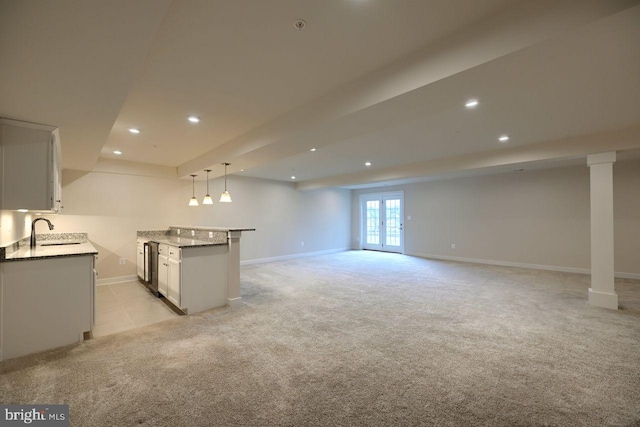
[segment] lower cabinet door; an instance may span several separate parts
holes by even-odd
[[[144,248],[143,246],[137,246],[137,275],[144,280],[145,278],[145,268],[144,261],[145,263]]]
[[[158,255],[158,291],[167,298],[168,296],[168,258],[163,255]]]
[[[171,258],[168,258],[168,292],[167,297],[172,303],[178,307],[180,307],[180,291],[181,273],[180,275],[181,262]]]

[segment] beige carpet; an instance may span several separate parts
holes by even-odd
[[[318,257],[242,267],[243,306],[180,318],[0,364],[0,402],[5,403],[70,403],[72,426],[221,426],[242,425],[331,426],[335,425],[366,426],[434,425],[445,426],[633,426],[640,421],[640,282],[627,280],[616,283],[623,310],[613,311],[586,306],[589,276],[428,260],[392,254],[356,251]]]

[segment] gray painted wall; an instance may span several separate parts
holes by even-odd
[[[241,241],[241,260],[245,261],[312,252],[349,248],[350,220],[350,190],[328,189],[306,192],[297,191],[293,183],[230,176],[227,186],[234,202],[227,204],[217,202],[224,185],[222,179],[211,179],[210,192],[215,201],[214,205],[193,207],[187,205],[192,193],[191,181],[177,179],[144,167],[119,169],[111,164],[110,169],[102,167],[92,172],[65,170],[63,176],[63,214],[48,216],[56,226],[55,232],[87,232],[90,240],[99,250],[98,269],[99,279],[136,275],[136,230],[163,229],[171,225],[186,225],[257,228],[255,232],[244,232]],[[196,182],[196,195],[200,202],[206,191],[205,182]],[[119,265],[120,258],[125,258],[125,265]]]
[[[405,209],[405,253],[425,256],[432,255],[584,269],[590,269],[590,238],[589,171],[586,166],[580,166],[417,183],[394,187],[383,187],[354,191],[352,197],[352,226],[351,247],[359,247],[359,194],[404,190]],[[640,160],[617,162],[614,167],[615,266],[617,272],[640,274]],[[456,243],[456,249],[451,249],[451,243]],[[413,216],[411,221],[406,220],[407,215]]]

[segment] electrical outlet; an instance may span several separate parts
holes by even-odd
[[[301,243],[301,247],[304,247],[305,244],[303,240]]]
[[[126,261],[126,259],[124,258],[120,258],[119,260],[119,264],[121,265],[125,265]]]
[[[456,244],[454,243],[452,244],[451,245],[451,249],[456,249]]]
[[[209,238],[213,238],[213,232],[211,231],[207,234],[209,234]]]
[[[181,230],[179,229],[177,229],[177,235],[180,235],[181,234]]]
[[[191,230],[191,235],[192,237],[195,236],[195,230]]]

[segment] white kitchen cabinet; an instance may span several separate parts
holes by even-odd
[[[181,264],[180,260],[181,256],[181,249],[167,244],[160,244],[158,247],[158,284],[159,292],[177,307],[181,309]]]
[[[145,279],[145,261],[144,246],[143,244],[139,244],[137,245],[136,256],[137,260],[136,264],[137,268],[137,276],[140,278]]]
[[[170,302],[184,312],[188,314],[196,313],[213,308],[227,305],[228,251],[228,245],[224,244],[191,246],[187,243],[180,247],[165,243],[158,242],[158,291]],[[149,242],[157,241],[150,237]],[[157,239],[166,241],[170,239]]]
[[[167,297],[172,303],[178,307],[181,307],[181,302],[180,298],[181,292],[181,265],[180,261],[170,257],[168,260],[168,292]]]
[[[2,193],[0,199],[0,208],[6,210],[26,209],[30,211],[53,212],[57,213],[61,207],[61,170],[59,132],[55,127],[6,119],[0,119],[0,147],[2,151],[2,168],[0,172]]]
[[[85,338],[85,333],[93,329],[95,292],[95,263],[93,255],[87,255],[6,262],[0,264],[0,345],[0,361],[81,341]]]
[[[137,275],[140,281],[144,283],[148,283],[151,279],[150,273],[149,256],[149,249],[147,245],[148,241],[147,239],[138,238],[137,240],[136,257]]]
[[[168,257],[159,253],[158,258],[158,291],[167,298],[168,296],[168,268],[169,266],[168,261]]]

